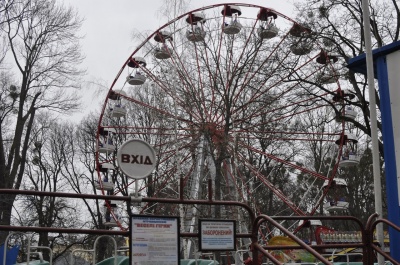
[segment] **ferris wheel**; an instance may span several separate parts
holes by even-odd
[[[143,197],[178,198],[181,187],[186,199],[208,199],[207,182],[212,182],[213,199],[247,202],[258,213],[273,215],[311,215],[319,211],[341,161],[342,149],[348,139],[344,132],[344,119],[335,119],[335,113],[346,115],[345,103],[350,97],[340,89],[340,71],[337,67],[338,58],[329,48],[320,44],[310,28],[270,8],[248,4],[216,4],[191,11],[175,18],[149,35],[127,58],[117,75],[106,97],[99,121],[96,158],[99,180],[95,186],[105,194],[124,195],[136,194]],[[116,158],[116,150],[129,139],[139,139],[150,144],[155,150],[155,170],[144,179],[131,179],[120,171]],[[197,207],[176,207],[159,204],[142,204],[135,207],[134,212],[183,216],[188,231],[193,228],[197,218],[212,215],[216,218],[241,218],[240,213],[228,207],[213,209]],[[106,223],[110,226],[126,227],[121,205],[108,200],[105,204]]]

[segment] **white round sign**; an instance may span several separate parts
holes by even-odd
[[[144,178],[151,174],[155,167],[155,163],[156,157],[154,149],[146,142],[142,140],[138,139],[133,139],[125,142],[119,149],[117,153],[117,158],[118,164],[122,172],[131,178],[138,179]]]

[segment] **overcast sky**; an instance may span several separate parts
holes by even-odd
[[[88,75],[85,78],[86,81],[96,81],[105,85],[106,89],[102,91],[97,91],[91,86],[85,85],[85,97],[92,99],[86,102],[86,111],[80,113],[80,118],[90,110],[98,109],[98,104],[104,102],[106,94],[113,80],[125,61],[132,52],[137,44],[133,39],[133,31],[152,33],[167,22],[167,19],[159,16],[159,10],[163,2],[162,0],[149,0],[145,1],[131,0],[116,0],[112,1],[100,0],[61,0],[67,5],[75,7],[78,11],[81,17],[85,19],[80,34],[84,36],[81,42],[82,49],[85,56],[84,66],[87,70]],[[289,1],[281,0],[244,0],[240,1],[192,0],[187,11],[214,4],[225,3],[246,3],[265,6],[275,10],[290,17],[292,16],[293,6]]]

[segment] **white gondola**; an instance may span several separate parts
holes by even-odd
[[[108,143],[101,143],[100,141],[98,151],[101,153],[110,153],[114,151],[116,147],[111,143],[110,142]]]
[[[103,140],[100,140],[99,143],[98,151],[101,153],[109,153],[113,152],[116,148],[112,141],[111,136],[116,133],[115,129],[113,128],[106,128],[102,127],[99,131],[99,133],[103,138]]]
[[[186,22],[191,25],[192,25],[190,29],[186,32],[186,37],[189,41],[194,42],[200,42],[205,40],[206,32],[197,24],[202,24],[206,21],[205,17],[202,13],[198,12],[194,12],[194,13],[189,14],[187,18],[186,17]]]
[[[101,183],[97,181],[95,181],[94,185],[97,190],[101,190],[112,191],[114,190],[114,183],[110,181],[102,181]]]
[[[127,82],[131,85],[140,85],[144,84],[146,80],[146,76],[141,73],[139,71],[134,74],[136,75],[131,76],[131,75],[127,77]]]
[[[345,134],[337,140],[334,142],[338,145],[343,144],[343,148],[342,155],[340,158],[339,163],[339,167],[346,167],[356,165],[360,163],[360,155],[357,154],[357,145],[358,141],[357,137],[353,134],[349,132],[345,132]]]
[[[155,58],[162,60],[171,58],[172,52],[172,50],[166,46],[164,45],[161,47],[159,47],[155,48],[154,53]]]
[[[258,35],[261,39],[270,39],[276,37],[278,34],[279,30],[276,26],[272,24],[268,24],[267,26],[263,27],[259,27],[257,31]]]
[[[186,36],[189,41],[194,42],[200,42],[205,40],[206,32],[202,29],[199,27],[197,26],[193,29],[195,30],[189,30],[186,32]]]
[[[309,41],[301,40],[299,41],[298,41],[292,45],[291,44],[290,49],[293,54],[301,56],[301,55],[305,55],[310,53],[312,49],[312,43]]]
[[[126,93],[124,91],[120,90],[111,90],[109,93],[108,97],[111,101],[115,101],[112,103],[111,102],[111,107],[109,108],[111,117],[120,118],[126,116],[127,112],[126,108],[122,105],[122,99],[121,95],[126,97]]]
[[[344,154],[340,159],[339,163],[339,167],[347,167],[357,165],[361,162],[360,161],[361,157],[357,154],[352,152],[347,153],[349,154]]]
[[[344,115],[346,118],[355,119],[357,117],[357,113],[353,108],[352,106],[346,106],[345,109]]]
[[[235,20],[230,23],[225,23],[223,26],[223,32],[226,34],[231,35],[239,33],[242,27],[242,25],[236,20]]]
[[[154,40],[159,43],[161,43],[160,47],[156,47],[154,50],[154,56],[158,59],[162,59],[160,60],[171,58],[172,52],[172,50],[165,44],[167,40],[173,41],[172,35],[170,32],[166,31],[158,31],[154,36]]]
[[[328,202],[324,203],[323,208],[329,212],[338,211],[343,211],[348,210],[349,206],[349,202],[347,200],[348,191],[347,190],[347,182],[343,179],[339,178],[335,178],[332,182],[327,195],[326,197],[327,201]],[[324,190],[325,189],[329,187],[328,186],[329,180],[326,180],[323,185]]]
[[[123,106],[119,104],[115,104],[111,109],[110,107],[110,111],[111,117],[118,118],[125,117],[127,113],[127,111]]]
[[[240,7],[233,5],[226,5],[222,11],[221,12],[222,15],[226,17],[231,17],[231,19],[232,19],[230,23],[226,22],[222,25],[222,29],[225,34],[231,35],[239,33],[242,27],[241,23],[236,18],[242,14]]]

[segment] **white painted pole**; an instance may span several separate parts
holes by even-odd
[[[374,74],[372,50],[371,38],[370,21],[369,0],[362,0],[363,20],[364,31],[365,47],[366,60],[367,72],[367,79],[369,91],[369,99],[370,121],[371,132],[372,148],[373,170],[374,181],[375,207],[375,211],[379,214],[379,218],[382,218],[382,197],[381,190],[382,188],[380,174],[379,147],[378,136],[377,121],[376,104],[375,91]],[[382,248],[384,245],[383,224],[381,223],[376,226],[376,232],[378,241]],[[384,257],[378,254],[378,265],[384,265]]]

